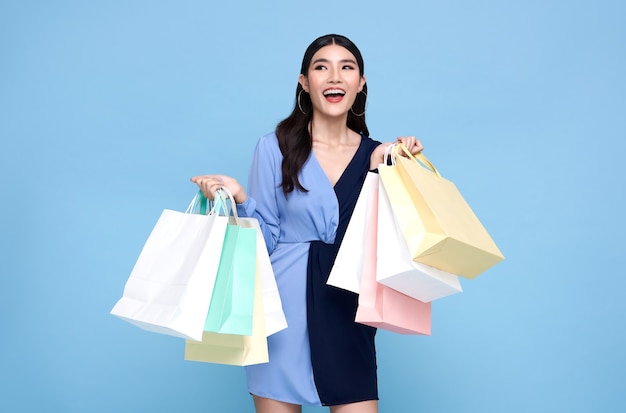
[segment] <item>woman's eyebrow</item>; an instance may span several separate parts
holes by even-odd
[[[314,61],[310,64],[324,63],[328,63],[329,61],[328,59],[324,58],[319,58]],[[356,65],[356,61],[352,59],[342,59],[338,61],[341,63],[351,63]]]

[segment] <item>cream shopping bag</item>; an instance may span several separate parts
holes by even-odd
[[[185,344],[185,360],[242,366],[269,362],[265,323],[264,306],[260,272],[258,268],[255,280],[254,305],[252,335],[248,336],[208,332],[204,332],[201,342],[188,340]]]
[[[505,258],[454,184],[442,177],[423,154],[413,157],[403,145],[395,145],[394,161],[396,165],[380,165],[379,173],[413,260],[447,272],[468,278],[474,278]],[[406,156],[398,156],[398,150],[402,150]]]

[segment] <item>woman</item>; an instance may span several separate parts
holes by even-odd
[[[378,406],[374,328],[354,322],[358,298],[356,294],[325,285],[367,172],[375,169],[382,162],[385,149],[392,143],[382,144],[369,138],[365,118],[367,91],[363,60],[357,47],[344,36],[332,34],[317,38],[305,51],[296,91],[296,103],[290,116],[278,124],[276,132],[263,136],[257,143],[249,175],[248,192],[233,178],[221,175],[196,176],[192,179],[210,199],[222,185],[232,192],[240,215],[257,218],[263,231],[283,303],[288,328],[268,337],[269,363],[246,367],[249,391],[253,395],[256,411],[262,413],[301,412],[301,405],[327,405],[332,413],[377,412]],[[422,150],[421,143],[412,136],[400,140],[414,154]]]

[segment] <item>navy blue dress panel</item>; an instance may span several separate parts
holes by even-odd
[[[380,143],[363,136],[361,144],[351,161],[334,187],[339,207],[339,221],[335,242],[331,244],[320,241],[312,241],[309,250],[307,269],[307,319],[313,374],[320,401],[324,405],[334,405],[378,399],[375,342],[376,329],[354,322],[358,303],[358,295],[326,284],[329,275],[367,173],[370,167],[371,154]]]

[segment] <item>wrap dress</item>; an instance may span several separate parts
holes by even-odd
[[[296,190],[285,196],[282,190],[281,154],[275,132],[260,138],[255,149],[248,178],[248,199],[237,207],[239,215],[257,218],[261,226],[271,260],[288,325],[285,329],[268,337],[269,363],[247,366],[246,371],[249,392],[254,395],[300,405],[333,405],[378,399],[375,348],[374,339],[377,329],[354,322],[358,300],[357,294],[325,285],[369,167],[371,154],[380,143],[362,135],[360,146],[338,181],[333,187],[316,159],[313,150],[301,170],[298,178],[308,193]]]

